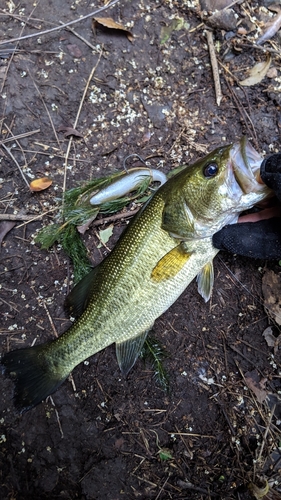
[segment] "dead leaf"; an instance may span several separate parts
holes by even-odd
[[[89,228],[92,222],[94,221],[98,214],[99,210],[98,208],[89,219],[81,225],[77,226],[77,229],[80,234],[84,234]]]
[[[271,56],[268,56],[266,60],[267,61],[260,62],[255,65],[249,70],[249,74],[250,76],[242,81],[238,82],[243,86],[251,86],[260,83],[266,75],[269,69],[271,62]]]
[[[269,327],[265,329],[262,335],[265,339],[268,346],[270,347],[274,347],[277,339],[276,338],[273,334],[272,329],[272,327]]]
[[[34,180],[30,183],[30,187],[31,191],[41,191],[46,189],[52,184],[52,180],[46,177],[42,177],[44,178],[39,178]]]
[[[133,35],[127,28],[120,24],[115,22],[112,18],[106,17],[108,18],[93,18],[92,23],[92,28],[95,33],[95,28],[97,24],[99,24],[107,28],[122,31],[125,33],[129,41],[132,42],[134,37],[133,36]]]
[[[69,44],[68,43],[67,48],[71,56],[73,56],[75,58],[81,58],[83,54],[82,53],[78,46],[75,44]]]
[[[259,376],[257,370],[253,370],[252,372],[247,372],[245,375],[245,381],[248,387],[250,388],[257,398],[257,399],[261,404],[266,398],[268,393],[265,389],[265,384],[267,379],[259,379]]]
[[[173,31],[178,31],[180,30],[184,27],[188,27],[188,25],[186,25],[185,20],[182,18],[174,18],[170,24],[161,28],[160,37],[161,42],[159,43],[162,45],[166,43],[169,39]]]
[[[281,325],[281,282],[280,275],[271,270],[267,270],[264,275],[262,281],[262,289],[264,300],[264,306],[268,314],[275,320],[278,325]]]
[[[57,128],[57,132],[64,132],[64,135],[66,138],[72,135],[76,137],[78,137],[83,138],[83,134],[82,134],[75,129],[62,125],[61,126]]]
[[[16,224],[16,222],[14,221],[2,221],[0,225],[0,248],[5,237],[11,230]]]
[[[269,491],[269,485],[267,481],[268,480],[264,480],[262,487],[260,484],[259,486],[253,483],[250,483],[248,487],[249,487],[249,489],[253,495],[257,500],[262,500]]]
[[[111,224],[106,229],[102,230],[99,231],[99,238],[101,242],[101,245],[98,245],[97,248],[99,248],[103,245],[107,245],[106,244],[112,235],[114,226],[115,225]]]

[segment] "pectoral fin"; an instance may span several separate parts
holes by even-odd
[[[118,363],[122,374],[126,376],[129,372],[135,363],[141,351],[149,330],[145,331],[134,338],[120,343],[116,342],[116,354]]]
[[[212,292],[214,280],[214,275],[213,262],[211,261],[205,265],[197,276],[198,287],[198,291],[204,299],[206,303],[210,298],[212,293]]]
[[[88,305],[91,298],[97,285],[97,277],[99,269],[99,266],[96,266],[83,278],[77,284],[68,295],[65,300],[65,307],[70,314],[77,318],[82,315],[82,314]]]
[[[181,243],[161,258],[157,264],[152,271],[151,275],[151,279],[156,282],[161,282],[161,281],[175,277],[178,273],[183,267],[189,259],[193,252],[187,252],[183,244]]]

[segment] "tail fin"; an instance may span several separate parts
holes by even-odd
[[[4,373],[11,377],[15,384],[14,402],[17,409],[21,414],[32,408],[38,404],[57,389],[62,383],[67,376],[61,376],[54,368],[50,362],[44,354],[47,345],[45,344],[29,348],[12,351],[6,354],[2,357],[0,362],[3,366]]]

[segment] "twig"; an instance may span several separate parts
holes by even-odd
[[[54,324],[52,318],[48,309],[44,300],[43,299],[42,303],[47,315],[53,331],[54,332],[54,336],[57,338],[58,338],[58,334]]]
[[[70,373],[68,377],[68,380],[71,382],[74,393],[75,392],[77,391],[74,379],[72,373]]]
[[[38,150],[28,150],[24,149],[23,151],[26,153],[30,153],[36,155],[38,154],[41,155],[47,156],[53,158],[60,158],[65,159],[65,155],[56,154],[51,152],[46,152]],[[92,163],[93,160],[92,159],[88,159],[74,158],[73,155],[70,159],[73,161],[75,160],[76,162],[85,163]],[[17,147],[13,149],[16,151],[18,151]],[[1,142],[0,145],[1,147]],[[35,143],[38,144],[40,143]]]
[[[209,50],[210,58],[213,74],[215,88],[216,100],[218,106],[220,106],[221,101],[223,96],[222,94],[220,81],[218,65],[213,40],[213,35],[211,31],[207,30],[206,33],[207,41]]]
[[[271,412],[267,427],[266,428],[263,437],[263,441],[262,441],[259,453],[257,460],[259,462],[261,458],[262,454],[265,444],[266,439],[269,431],[272,420],[273,417],[275,412],[276,404],[275,404],[271,410]]]
[[[249,134],[253,133],[254,137],[253,137],[256,148],[259,149],[259,145],[257,136],[255,128],[250,116],[246,110],[240,103],[240,101],[236,94],[231,87],[229,83],[228,78],[224,75],[229,91],[232,96],[235,103],[244,121],[247,128]],[[226,72],[230,74],[231,76],[242,89],[248,101],[248,97],[244,88],[240,86],[240,82],[239,81],[229,70],[229,69],[220,62],[219,61],[220,64]],[[252,127],[252,131],[251,131],[247,122],[247,118],[248,119]]]
[[[55,406],[55,404],[53,400],[52,396],[48,396],[47,400],[49,398],[51,402],[54,407],[54,409],[56,416],[59,428],[61,435],[62,438],[64,438],[64,435],[61,424],[58,412]]]
[[[42,102],[48,116],[53,132],[59,147],[60,152],[61,150],[61,146],[55,129],[54,124],[49,111],[41,93],[29,70],[27,68],[27,71],[30,77],[39,96]]]
[[[156,497],[155,496],[155,500],[158,500],[164,489],[167,483],[169,478],[170,478],[171,474],[171,472],[169,472],[167,477],[160,489]]]
[[[76,32],[73,28],[67,27],[66,26],[66,30],[72,33],[79,39],[82,41],[94,51],[96,51],[97,50],[95,46],[94,46],[87,40],[82,36]],[[63,24],[61,20],[60,22],[62,24]]]
[[[49,24],[48,22],[41,19],[31,18],[31,14],[27,16],[16,15],[16,14],[9,12],[7,12],[0,10],[0,16],[10,17],[19,21],[22,23],[25,23],[26,25],[30,25],[31,27],[36,29],[40,29],[41,26],[36,26],[30,21],[38,21],[42,23],[43,22],[47,22],[45,23]],[[56,23],[49,23],[53,25]],[[33,11],[34,13],[34,8]]]
[[[30,222],[31,222],[38,219],[51,212],[55,211],[59,209],[59,207],[54,207],[56,208],[53,208],[43,213],[33,217],[33,218],[27,220],[27,222],[25,222],[16,227],[16,229],[20,228],[20,227],[24,226]]]
[[[47,34],[64,28],[77,23],[94,16],[99,13],[113,6],[119,2],[119,0],[113,0],[112,2],[86,15],[74,20],[59,26],[46,30],[23,36],[5,40],[0,42],[0,46],[5,44],[23,40],[34,37],[39,37],[45,34]]]
[[[3,213],[5,214],[0,214],[0,221],[4,220],[7,221],[22,221],[26,220],[30,221],[34,219],[34,215],[15,214],[11,214]],[[41,214],[40,217],[44,215],[46,214]]]
[[[9,148],[7,148],[3,143],[2,146],[10,156],[18,168],[21,175],[24,181],[28,187],[29,190],[30,188],[29,184],[23,173],[21,168],[19,164],[11,152]]]
[[[18,42],[13,50],[11,57],[8,62],[3,81],[0,91],[0,95],[2,93],[4,88],[8,72],[18,47]],[[28,17],[28,19],[31,17],[36,8],[38,4],[35,4],[35,5]],[[21,30],[21,34],[22,34],[24,30],[26,25],[24,24]],[[1,46],[1,41],[0,44]]]
[[[235,0],[222,9],[223,11],[229,9],[241,0]]]
[[[264,47],[257,45],[253,43],[254,44],[242,43],[239,43],[239,47],[244,48],[244,47],[249,48],[253,48],[264,52],[265,53],[272,53],[280,57],[281,57],[280,51],[273,49],[270,47]]]
[[[97,232],[95,232],[95,234],[99,241],[101,245],[103,245],[105,248],[109,253],[111,252],[110,248],[107,247],[107,246],[102,240]]]
[[[15,137],[14,137],[13,133],[6,123],[2,124],[5,126],[9,133],[14,139],[22,154],[24,159],[24,163],[26,167],[28,165],[27,161],[26,156],[21,145]]]
[[[16,135],[11,135],[13,136],[0,141],[0,146],[5,143],[8,142],[15,141],[19,139],[27,137],[39,132],[40,132],[40,129],[36,129],[36,130],[20,134]]]
[[[277,32],[280,29],[281,25],[281,13],[279,10],[279,14],[276,15],[273,20],[270,26],[269,27],[260,38],[256,41],[257,45],[261,45],[262,44],[266,41],[272,38]]]
[[[81,99],[77,113],[73,126],[73,129],[76,129],[79,118],[84,101],[90,82],[92,79],[98,65],[100,61],[102,53],[101,49],[96,65],[93,67],[88,79]],[[63,193],[65,192],[66,188],[67,163],[73,138],[71,135],[68,145],[65,157],[65,166],[63,184]]]
[[[139,210],[139,208],[136,209],[131,211],[130,212],[120,213],[110,216],[100,219],[98,219],[92,222],[92,226],[97,226],[105,224],[109,222],[113,222],[124,218],[128,218],[134,216]]]

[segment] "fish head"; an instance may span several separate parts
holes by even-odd
[[[199,239],[211,236],[225,225],[236,222],[240,213],[245,210],[252,208],[255,204],[269,196],[272,192],[262,181],[260,175],[260,166],[263,159],[244,136],[240,141],[223,147],[218,148],[203,158],[179,173],[170,182],[171,189],[167,193],[168,183],[166,187],[167,197],[163,214],[163,222],[162,227],[174,237],[184,239]]]

